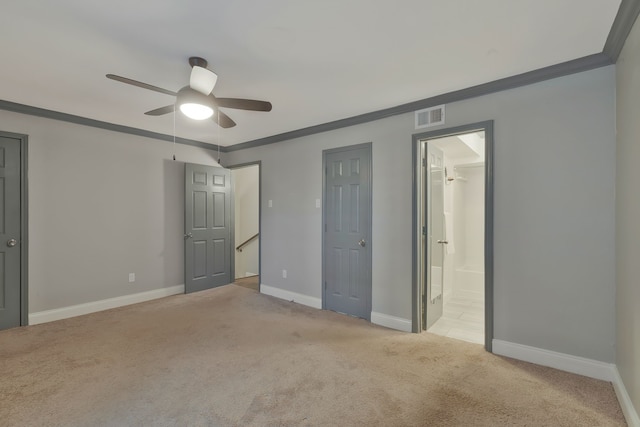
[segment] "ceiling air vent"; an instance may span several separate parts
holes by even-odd
[[[415,112],[415,128],[417,129],[440,125],[445,123],[445,105],[441,105],[421,110]]]

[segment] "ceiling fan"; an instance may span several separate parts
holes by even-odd
[[[182,88],[176,92],[124,77],[112,74],[106,74],[107,78],[146,89],[176,97],[176,103],[145,112],[146,115],[158,116],[170,113],[175,111],[176,105],[187,117],[197,120],[202,120],[210,118],[223,128],[230,128],[237,124],[218,108],[227,108],[266,112],[271,111],[273,105],[269,102],[256,100],[235,98],[218,98],[213,95],[212,91],[217,80],[217,75],[207,68],[207,61],[199,57],[190,57],[189,62],[192,68],[189,85]]]

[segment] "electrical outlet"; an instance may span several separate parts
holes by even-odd
[[[128,277],[129,283],[131,283],[135,282],[135,273],[129,273],[129,279]]]
[[[287,278],[287,271],[288,270],[284,269],[282,271],[282,276],[283,278]]]
[[[273,207],[273,202],[272,200],[268,200],[268,207],[271,207],[269,208]]]

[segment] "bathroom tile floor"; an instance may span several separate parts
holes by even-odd
[[[443,316],[427,331],[435,334],[478,344],[484,344],[484,300],[483,295],[466,292],[460,292],[448,297],[444,296]]]

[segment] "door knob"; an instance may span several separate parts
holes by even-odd
[[[442,244],[448,244],[448,241],[446,240],[437,240],[437,243]]]
[[[188,239],[193,237],[192,233],[188,233],[183,236],[185,237],[183,238]]]
[[[7,241],[7,245],[8,247],[12,247],[16,246],[17,242],[17,240],[15,239],[10,239]]]
[[[358,243],[361,247],[365,247],[366,245],[366,241],[363,239],[361,239]]]

